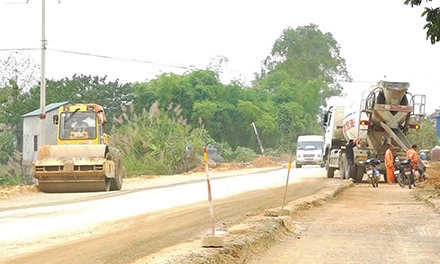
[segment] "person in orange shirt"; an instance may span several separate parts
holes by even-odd
[[[411,164],[413,168],[414,178],[417,178],[418,174],[418,162],[417,145],[415,144],[413,144],[411,148],[407,150],[406,154],[406,158],[410,160],[411,160]]]
[[[410,160],[411,160],[411,165],[412,165],[414,170],[417,170],[418,164],[418,163],[417,145],[413,144],[411,148],[407,150],[406,154],[406,158]]]
[[[389,146],[385,153],[385,163],[387,180],[388,184],[394,184],[394,157],[393,153],[394,147],[392,144],[389,144]]]

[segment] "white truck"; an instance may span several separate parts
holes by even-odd
[[[405,160],[405,153],[412,145],[408,140],[406,136],[409,129],[419,129],[421,120],[424,116],[426,98],[425,95],[413,95],[408,92],[410,84],[405,82],[391,82],[381,81],[362,93],[358,102],[354,102],[341,98],[340,102],[348,102],[344,104],[330,106],[324,117],[323,123],[325,135],[324,159],[328,178],[333,178],[335,170],[339,170],[341,179],[353,178],[360,183],[364,174],[364,167],[357,165],[359,161],[364,161],[368,158],[377,158],[383,162],[377,167],[386,182],[386,171],[384,165],[384,157],[388,143],[394,144],[395,148],[394,155]],[[351,171],[352,175],[348,175],[348,171],[346,159],[345,146],[349,139],[353,139],[358,144],[354,149],[354,167]],[[424,172],[426,169],[424,163],[420,159],[418,170]]]
[[[300,168],[304,165],[318,165],[324,167],[323,153],[324,147],[324,137],[320,135],[303,135],[298,137],[297,141],[296,156],[295,164],[296,168]]]

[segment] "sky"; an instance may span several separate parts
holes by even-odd
[[[409,93],[426,95],[426,112],[431,113],[440,107],[440,83],[438,75],[438,61],[440,57],[440,44],[433,45],[426,39],[425,18],[421,17],[422,7],[411,7],[403,4],[404,0],[374,0],[364,1],[342,0],[271,0],[221,0],[150,0],[45,0],[45,38],[47,42],[45,73],[47,79],[71,78],[75,74],[107,77],[110,82],[119,79],[120,83],[149,81],[162,73],[172,72],[180,74],[191,69],[205,69],[220,56],[229,59],[220,77],[223,83],[236,79],[248,84],[260,69],[261,63],[270,53],[273,44],[281,36],[284,29],[316,24],[323,33],[331,33],[340,46],[341,56],[345,59],[348,71],[354,83],[342,83],[347,93],[366,89],[380,80],[410,82]],[[19,53],[29,54],[37,63],[41,63],[42,19],[42,0],[0,0],[0,59],[5,57],[14,49],[20,49]]]

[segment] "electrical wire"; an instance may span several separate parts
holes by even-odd
[[[41,48],[11,48],[9,49],[0,49],[0,51],[28,51],[37,50],[41,50]]]
[[[188,69],[192,68],[192,67],[177,65],[157,63],[151,61],[127,58],[114,57],[112,56],[94,54],[82,52],[64,50],[54,49],[47,49],[47,50],[56,52],[72,54],[85,56],[102,58],[107,59],[123,61],[133,62],[151,64],[159,66],[171,67],[175,68]]]

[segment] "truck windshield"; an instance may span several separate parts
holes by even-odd
[[[70,113],[72,112],[65,112],[61,113],[60,118],[59,126],[60,132],[59,130],[60,139],[92,139],[96,138],[96,116],[93,111],[87,112],[77,112]]]
[[[323,142],[299,142],[297,146],[297,149],[302,150],[322,150],[323,146]]]

